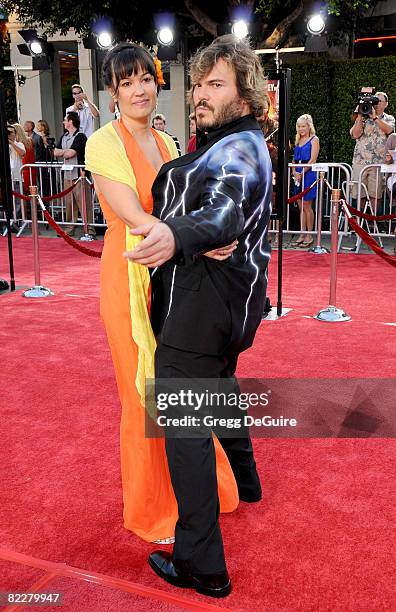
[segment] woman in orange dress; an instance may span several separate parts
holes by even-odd
[[[129,250],[141,239],[129,235],[129,228],[143,224],[160,222],[151,215],[153,206],[151,187],[162,164],[177,156],[173,139],[165,133],[150,128],[150,118],[157,101],[158,78],[155,64],[149,53],[140,46],[124,43],[109,51],[103,65],[104,83],[119,109],[120,119],[109,123],[89,137],[86,149],[86,166],[93,174],[96,190],[108,225],[101,262],[101,286],[100,309],[111,351],[122,408],[120,431],[120,445],[125,527],[147,541],[162,541],[168,544],[173,536],[178,513],[167,464],[164,438],[145,438],[144,381],[154,376],[153,361],[155,342],[149,319],[149,279],[147,269],[123,258],[124,251]],[[221,511],[233,511],[238,506],[238,495],[235,480],[227,457],[216,440],[217,465]]]

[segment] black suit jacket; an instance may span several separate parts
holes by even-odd
[[[215,355],[244,350],[251,345],[262,316],[267,278],[266,271],[270,254],[267,233],[271,202],[272,184],[271,162],[263,135],[255,119],[247,115],[209,134],[198,150],[166,164],[162,167],[153,185],[154,214],[169,226],[174,233],[177,249],[176,257],[152,273],[152,321],[155,333],[159,335],[161,342],[173,347],[194,352]],[[231,243],[236,237],[239,241],[238,248],[227,261],[221,262],[204,257],[203,252]]]

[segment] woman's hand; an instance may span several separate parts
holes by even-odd
[[[221,247],[204,253],[204,256],[215,259],[219,261],[223,261],[229,258],[238,245],[238,240],[234,240],[232,243],[224,247]]]

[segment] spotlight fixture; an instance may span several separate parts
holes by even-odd
[[[244,38],[249,34],[249,30],[247,22],[244,20],[239,20],[234,22],[231,29],[233,34],[239,39],[243,39]]]
[[[24,40],[26,44],[18,44],[17,47],[19,52],[23,55],[32,57],[32,65],[34,70],[46,70],[50,68],[51,63],[53,60],[53,48],[51,44],[47,42],[45,35],[39,35],[35,29],[29,29],[25,30],[19,30],[18,32]]]
[[[323,18],[320,14],[315,14],[308,19],[307,26],[308,32],[313,35],[318,35],[322,34],[325,28],[325,22]]]
[[[40,41],[38,40],[36,40],[30,43],[30,50],[32,55],[38,56],[42,54],[43,52],[43,47]]]
[[[162,45],[167,46],[172,45],[172,44],[174,40],[174,34],[171,28],[169,27],[161,27],[158,31],[157,36],[158,42]]]
[[[97,36],[97,40],[98,44],[101,49],[108,49],[112,47],[113,45],[113,38],[110,32],[106,31],[101,31]]]

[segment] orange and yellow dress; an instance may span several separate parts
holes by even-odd
[[[125,527],[149,542],[173,536],[178,515],[177,506],[169,475],[164,438],[145,438],[144,386],[146,378],[154,378],[154,354],[156,345],[149,318],[149,274],[147,268],[123,258],[123,251],[133,249],[142,238],[131,236],[126,225],[113,211],[101,194],[99,199],[108,227],[105,235],[100,277],[101,286],[100,301],[100,313],[104,323],[111,351],[122,409],[120,429],[120,447]],[[91,172],[128,185],[134,189],[144,210],[152,214],[153,204],[151,190],[156,174],[155,169],[146,158],[133,137],[120,121],[119,125],[123,138],[122,142],[111,121],[88,139],[86,150],[86,167]],[[232,512],[238,505],[237,486],[227,458],[219,442],[215,440],[220,507],[223,512]],[[173,139],[165,133],[152,130],[164,162],[169,161],[178,155]]]

